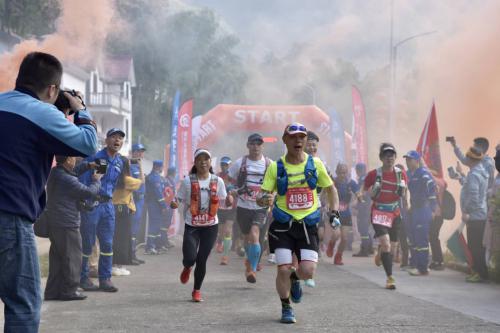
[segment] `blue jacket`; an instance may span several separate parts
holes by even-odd
[[[461,190],[460,202],[462,213],[470,215],[470,220],[487,220],[487,196],[489,176],[488,172],[484,167],[484,163],[479,163],[469,171]]]
[[[131,176],[137,179],[141,178],[140,177],[140,169],[139,164],[130,164],[130,166]],[[134,191],[134,195],[138,195],[137,194],[144,196],[145,192],[145,185],[143,182],[141,186],[138,190]]]
[[[435,181],[429,171],[426,168],[420,167],[413,172],[407,171],[408,179],[408,188],[410,192],[410,201],[411,207],[418,208],[428,205],[433,211],[437,205],[437,194]]]
[[[40,101],[34,93],[24,89],[19,89],[0,94],[0,211],[24,217],[34,222],[45,207],[46,202],[45,187],[52,163],[55,154],[70,156],[87,156],[95,153],[97,146],[97,136],[94,127],[87,124],[76,126],[65,118],[63,114],[53,105]],[[79,118],[92,119],[86,111],[80,111]]]
[[[79,182],[76,175],[65,170],[61,165],[52,169],[49,176],[47,186],[47,206],[48,220],[51,226],[64,227],[79,227],[80,223],[80,213],[78,207],[78,202],[82,200],[95,198],[98,193],[100,185],[100,181],[93,181],[89,187]]]
[[[155,203],[159,205],[161,209],[167,208],[167,206],[163,195],[164,185],[165,185],[160,174],[157,172],[153,171],[148,175],[146,177],[146,202],[149,204],[155,204]]]
[[[120,155],[116,154],[114,158],[112,158],[107,154],[106,147],[92,156],[90,156],[80,163],[75,170],[79,175],[83,169],[88,169],[88,162],[92,162],[96,159],[106,159],[108,164],[107,171],[105,175],[101,179],[101,184],[99,194],[102,198],[106,198],[111,199],[112,195],[117,183],[120,176],[123,170],[123,162]],[[80,182],[88,186],[92,183],[92,174],[93,170],[88,170],[81,174],[79,177]]]

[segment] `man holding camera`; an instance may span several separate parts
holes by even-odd
[[[118,180],[123,170],[123,162],[120,156],[119,152],[123,144],[125,133],[121,130],[117,128],[112,128],[107,132],[106,139],[106,147],[92,156],[84,160],[78,167],[80,169],[85,168],[88,170],[79,177],[82,183],[88,186],[92,183],[92,174],[95,172],[103,174],[97,205],[89,207],[87,211],[82,212],[81,221],[82,249],[83,254],[80,287],[86,291],[94,291],[99,290],[107,292],[115,292],[119,290],[112,284],[111,280],[113,249],[113,240],[115,225],[115,213],[112,201],[112,195]],[[99,283],[99,287],[95,286],[89,278],[89,269],[88,264],[89,258],[92,253],[92,248],[96,240],[96,234],[99,240],[100,252],[98,269]]]
[[[85,109],[79,98],[65,94],[75,115],[73,124],[66,120],[63,114],[53,105],[59,94],[63,68],[58,59],[49,54],[38,52],[31,52],[24,58],[19,69],[15,90],[0,94],[0,185],[0,263],[0,297],[5,305],[5,332],[38,332],[41,305],[40,278],[36,245],[33,229],[33,223],[45,207],[45,187],[53,159],[55,154],[74,156],[88,156],[95,152],[97,144],[96,129],[90,115]]]

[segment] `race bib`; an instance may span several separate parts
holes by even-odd
[[[192,217],[192,225],[195,226],[209,226],[215,223],[215,217],[210,217],[207,212],[204,214],[200,214]]]
[[[348,210],[349,208],[349,204],[344,202],[340,202],[339,205],[339,211],[344,212]]]
[[[258,193],[260,192],[260,186],[256,185],[251,185],[253,186],[248,186],[248,192],[243,194],[243,199],[247,201],[256,201]]]
[[[308,187],[306,188],[289,188],[286,193],[286,197],[287,207],[290,210],[302,210],[312,208],[314,203],[314,198],[313,191]]]
[[[372,223],[375,224],[390,228],[392,227],[393,222],[396,217],[396,213],[394,212],[383,211],[375,209],[373,209],[372,212]]]

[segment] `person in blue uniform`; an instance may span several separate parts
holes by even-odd
[[[143,222],[143,215],[145,191],[145,185],[144,182],[138,190],[133,192],[133,197],[136,208],[136,212],[132,216],[132,240],[131,238],[132,246],[132,264],[141,264],[145,262],[144,260],[138,258],[136,254],[137,238],[142,226]],[[131,176],[138,179],[141,177],[142,162],[146,149],[144,145],[140,143],[132,144],[132,155],[130,167],[131,171]]]
[[[85,159],[77,168],[77,174],[80,174],[83,169],[90,169],[81,174],[79,178],[80,182],[88,186],[92,183],[92,171],[89,166],[97,161],[101,164],[106,164],[107,166],[105,173],[101,180],[101,185],[99,191],[99,197],[96,205],[82,212],[81,217],[82,253],[83,253],[82,268],[80,286],[84,291],[93,291],[98,289],[106,292],[114,292],[118,291],[111,281],[112,272],[113,240],[115,225],[115,213],[112,201],[112,195],[123,169],[123,162],[119,153],[122,146],[125,135],[123,131],[117,128],[111,128],[106,135],[106,147],[98,152],[94,155]],[[92,248],[96,240],[96,235],[99,240],[100,252],[98,269],[99,287],[97,288],[89,278],[89,269],[88,264],[89,258],[92,253]]]
[[[409,274],[415,276],[423,276],[428,275],[429,247],[429,229],[433,218],[437,210],[437,204],[436,185],[431,174],[422,164],[420,154],[416,151],[410,151],[404,156],[408,169],[408,180],[409,178],[408,188],[410,192],[410,208],[411,230],[409,231],[412,235],[411,239],[413,239],[412,245],[412,262],[416,267],[408,270]]]
[[[164,196],[164,182],[161,175],[163,168],[163,161],[159,160],[155,160],[153,163],[153,168],[150,174],[146,178],[146,203],[148,211],[148,224],[146,250],[144,254],[150,254],[152,255],[157,254],[160,247],[161,230],[162,222],[165,218],[167,211],[167,205]]]

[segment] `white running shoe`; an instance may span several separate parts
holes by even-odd
[[[112,276],[121,276],[123,275],[121,269],[117,267],[112,267]]]
[[[276,264],[275,254],[274,253],[270,253],[268,257],[267,262],[271,264]]]
[[[122,267],[118,269],[120,270],[122,276],[127,276],[131,275],[131,272],[125,268]]]

